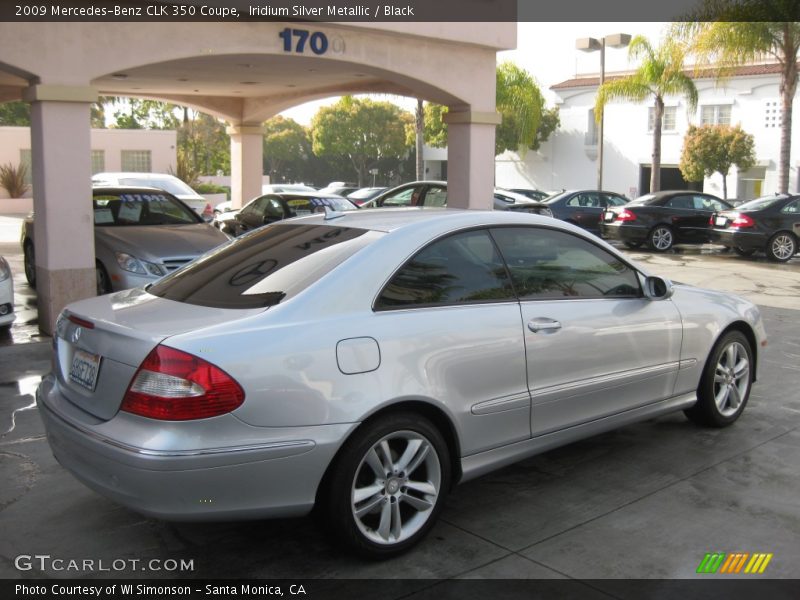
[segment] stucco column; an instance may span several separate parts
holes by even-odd
[[[243,125],[231,125],[226,130],[231,140],[231,198],[233,208],[239,208],[257,196],[261,195],[263,168],[263,130],[260,124],[256,125]]]
[[[96,295],[94,231],[91,190],[90,104],[98,99],[96,90],[88,87],[34,85],[26,90],[23,97],[31,104],[31,131],[35,253],[39,327],[43,333],[52,334],[57,316],[64,306],[74,301]]]
[[[495,162],[495,129],[501,120],[500,114],[493,112],[461,111],[451,109],[443,118],[448,125],[448,206],[454,208],[489,209],[493,208],[493,197]]]

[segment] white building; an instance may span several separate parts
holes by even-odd
[[[684,135],[690,124],[738,124],[755,138],[756,166],[745,172],[738,172],[734,166],[728,176],[728,197],[744,200],[777,191],[781,101],[779,91],[780,66],[776,63],[740,67],[721,84],[712,73],[694,78],[699,98],[697,109],[690,111],[683,97],[667,97],[662,138],[662,189],[694,187],[722,197],[722,178],[717,174],[698,184],[686,184],[681,176],[678,168]],[[537,152],[531,151],[521,158],[510,151],[496,158],[496,180],[498,185],[510,187],[529,187],[545,190],[595,188],[597,180],[597,138],[593,110],[599,78],[594,76],[567,80],[550,87],[558,96],[561,126]],[[605,113],[603,188],[622,193],[632,198],[649,191],[652,144],[652,122],[653,100],[642,103],[614,102],[607,105]],[[798,190],[796,153],[800,140],[795,127],[792,137],[793,158],[790,167],[790,191]],[[800,114],[795,100],[795,114]],[[616,74],[606,74],[608,80]]]

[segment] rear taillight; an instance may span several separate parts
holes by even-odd
[[[634,213],[626,209],[622,209],[617,213],[616,220],[619,221],[635,221],[637,217]]]
[[[130,384],[122,402],[121,410],[149,418],[165,420],[187,420],[207,418],[227,413],[239,407],[244,402],[244,393],[239,384],[226,373],[211,363],[187,353],[167,346],[159,345],[150,352],[139,368]]]
[[[746,215],[742,214],[737,214],[732,220],[729,227],[740,228],[747,228],[754,227],[755,223],[753,219]]]

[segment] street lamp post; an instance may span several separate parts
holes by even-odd
[[[576,41],[576,49],[587,52],[600,51],[600,75],[599,86],[603,85],[605,78],[605,52],[606,46],[617,48],[621,48],[626,46],[630,43],[631,37],[629,34],[624,34],[621,33],[608,35],[598,39],[594,38],[581,38]],[[604,115],[601,114],[598,126],[598,158],[597,181],[597,191],[602,190],[604,145]]]

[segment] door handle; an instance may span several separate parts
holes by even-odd
[[[528,322],[528,329],[535,333],[542,331],[553,331],[558,330],[562,327],[560,322],[552,319],[542,318],[534,319]]]

